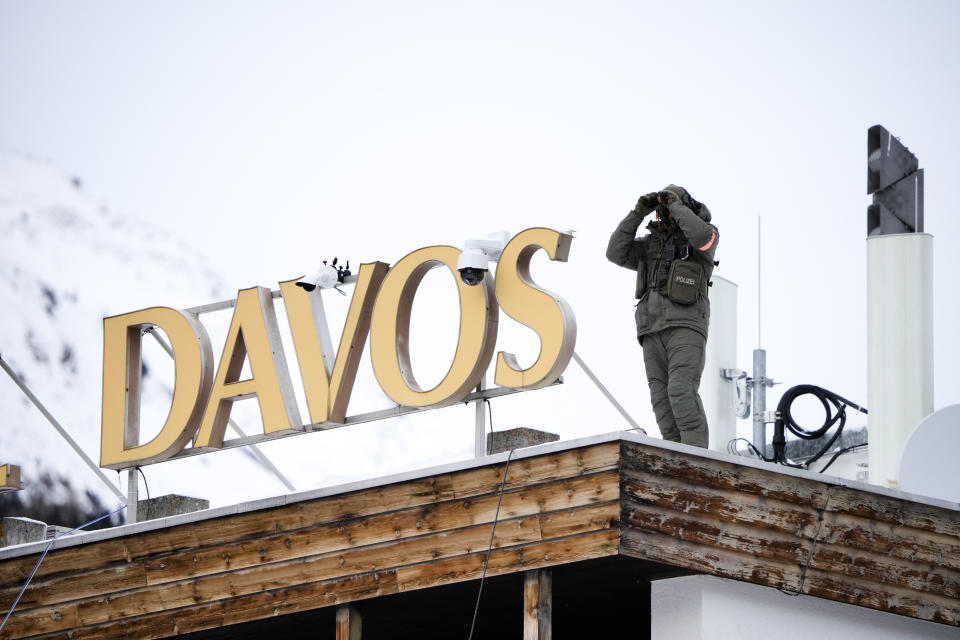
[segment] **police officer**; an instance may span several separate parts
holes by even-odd
[[[635,295],[638,301],[636,308],[637,337],[641,345],[654,414],[664,439],[706,448],[708,444],[708,427],[698,390],[704,363],[710,312],[708,286],[715,263],[714,258],[718,242],[718,229],[710,224],[711,214],[705,205],[693,199],[685,189],[671,184],[662,190],[641,196],[635,207],[620,223],[610,238],[606,255],[611,262],[637,272]],[[638,239],[635,234],[643,219],[655,211],[657,216],[646,225],[649,233]]]

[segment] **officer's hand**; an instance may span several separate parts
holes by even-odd
[[[642,216],[646,216],[654,210],[657,204],[657,192],[651,192],[640,197],[634,209],[634,212]]]
[[[669,208],[671,206],[675,203],[679,203],[680,201],[679,197],[673,192],[669,190],[665,190],[659,192],[656,194],[659,202],[665,207]]]

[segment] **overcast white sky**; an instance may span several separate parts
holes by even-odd
[[[416,248],[535,226],[577,230],[568,265],[538,263],[535,277],[571,302],[579,321],[578,351],[643,425],[653,427],[633,321],[633,275],[604,261],[607,236],[640,195],[673,181],[710,206],[721,233],[718,274],[739,284],[739,366],[750,369],[750,351],[757,346],[757,218],[762,215],[762,342],[768,353],[768,374],[787,385],[814,383],[866,404],[865,236],[867,127],[880,122],[917,154],[926,173],[926,229],[935,236],[936,407],[960,402],[955,274],[960,270],[955,190],[960,168],[960,3],[954,2],[314,2],[64,2],[0,0],[0,145],[49,160],[78,175],[114,209],[178,230],[228,276],[231,290],[296,277],[326,258],[393,262]],[[611,431],[625,426],[609,411],[563,436]],[[553,427],[553,418],[541,406],[538,424],[522,414],[497,426]],[[209,300],[155,300],[158,305],[192,306]],[[523,353],[505,330],[498,348]],[[571,402],[594,403],[600,398],[583,389]],[[420,330],[437,333],[424,312]]]

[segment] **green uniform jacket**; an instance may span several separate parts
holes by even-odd
[[[646,228],[651,232],[641,238],[635,236],[644,216],[632,211],[621,221],[609,240],[606,256],[613,263],[638,272],[636,320],[638,338],[671,327],[687,327],[697,331],[706,337],[708,332],[710,309],[707,287],[713,271],[715,254],[719,239],[718,229],[710,223],[711,215],[706,206],[702,207],[699,215],[680,202],[674,202],[668,211],[676,223],[652,221]],[[686,261],[692,261],[701,268],[696,300],[690,304],[680,304],[671,300],[666,293],[670,266],[685,253],[676,251],[674,261],[666,260],[662,249],[671,244],[689,245],[689,256]]]

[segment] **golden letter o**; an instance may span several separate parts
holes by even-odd
[[[371,325],[371,357],[375,375],[383,391],[399,405],[418,407],[439,407],[459,402],[476,386],[489,365],[495,348],[499,313],[491,277],[486,277],[479,285],[469,286],[462,283],[456,271],[456,264],[461,251],[452,246],[430,246],[410,253],[395,264],[384,279],[375,303]],[[460,305],[459,337],[452,365],[442,380],[434,389],[422,390],[412,372],[409,348],[409,331],[413,299],[420,283],[430,268],[445,265],[453,274],[457,283]]]

